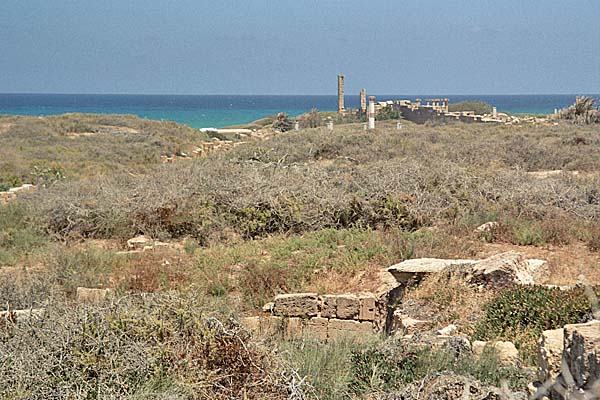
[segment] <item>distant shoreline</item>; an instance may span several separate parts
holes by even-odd
[[[337,106],[336,95],[257,95],[253,96],[245,95],[127,95],[23,94],[0,94],[0,115],[21,115],[40,116],[59,115],[67,113],[112,114],[131,114],[145,119],[172,121],[196,128],[214,127],[221,128],[229,126],[244,125],[279,112],[284,112],[291,116],[297,116],[315,108],[321,111],[335,111]],[[548,114],[573,103],[576,95],[443,95],[453,102],[468,100],[482,100],[497,107],[498,111],[516,114]],[[408,99],[435,97],[431,95],[378,95],[377,100]],[[359,104],[359,95],[346,95],[346,105],[350,108],[357,108]],[[591,95],[597,99],[600,95]]]

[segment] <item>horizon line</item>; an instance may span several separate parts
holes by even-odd
[[[242,93],[230,94],[226,93],[206,94],[156,93],[87,93],[65,92],[0,92],[0,95],[55,95],[66,96],[70,95],[111,96],[179,96],[183,97],[200,96],[261,96],[266,97],[304,96],[325,97],[330,96],[337,97],[337,94],[246,94]],[[426,95],[449,96],[577,96],[579,95],[600,96],[600,92],[594,93],[502,93],[478,93],[474,94],[470,93],[434,93],[436,92],[424,93],[402,94],[375,94],[375,96],[419,96]],[[359,94],[345,94],[345,96],[359,96]]]

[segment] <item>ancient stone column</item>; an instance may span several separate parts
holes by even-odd
[[[344,99],[344,75],[339,74],[341,75],[338,75],[338,113],[343,114],[345,110]]]
[[[328,131],[333,131],[333,122],[330,117],[327,121],[326,126]]]
[[[497,109],[498,108],[494,107],[493,106],[492,113],[493,118],[497,118]]]
[[[360,93],[360,109],[361,113],[365,114],[367,111],[367,104],[366,89],[362,89]]]
[[[375,129],[375,96],[369,96],[369,100],[368,119],[368,129],[371,130]]]
[[[299,123],[300,122],[296,121],[294,123],[294,130],[297,131],[299,130]]]

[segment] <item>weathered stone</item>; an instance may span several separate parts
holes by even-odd
[[[494,221],[490,221],[483,224],[477,227],[475,230],[476,233],[488,233],[492,232],[498,228],[499,226],[498,222]]]
[[[110,289],[98,289],[92,288],[78,287],[76,290],[77,301],[81,303],[88,303],[97,304],[102,302],[107,296],[110,292]]]
[[[336,302],[337,296],[329,295],[324,295],[326,296],[322,296],[321,313],[321,317],[328,318],[335,318],[336,316]]]
[[[374,321],[376,316],[376,300],[374,296],[360,296],[360,307],[358,319],[364,321]]]
[[[365,321],[361,322],[353,320],[330,319],[328,327],[328,340],[334,340],[345,337],[359,338],[363,335],[373,332],[373,326],[371,322]]]
[[[453,260],[429,258],[422,258],[418,259],[410,259],[394,265],[387,269],[394,277],[399,284],[406,284],[412,281],[418,282],[425,276],[432,273],[438,273],[453,265],[461,265],[465,264],[470,265],[476,262],[472,260]]]
[[[305,317],[316,316],[319,311],[319,301],[316,293],[298,293],[296,294],[285,294],[276,296],[274,300],[275,305],[273,310],[275,315],[294,317]]]
[[[587,323],[579,324],[570,324],[564,326],[564,346],[563,357],[565,364],[573,378],[578,389],[590,389],[594,383],[600,381],[600,320],[594,320]]]
[[[284,325],[285,325],[284,332],[284,340],[294,340],[301,339],[303,335],[303,319],[296,317],[290,317],[285,320]]]
[[[457,332],[458,328],[453,324],[451,324],[447,326],[446,327],[439,330],[437,332],[438,335],[447,336],[449,336]]]
[[[477,341],[472,342],[472,351],[475,356],[482,356],[488,347],[495,353],[501,363],[506,364],[512,365],[517,363],[519,359],[518,351],[513,343],[508,341],[497,341],[491,342]]]
[[[409,335],[427,330],[431,327],[431,321],[425,320],[416,319],[404,314],[403,314],[401,310],[395,310],[392,319],[391,328],[391,332],[400,333],[404,335]]]
[[[306,321],[305,327],[304,328],[307,335],[309,338],[314,339],[325,341],[328,339],[328,325],[329,319],[320,317],[315,317]]]
[[[472,351],[473,355],[477,356],[481,356],[483,354],[485,347],[487,344],[487,342],[485,341],[479,341],[477,340],[472,342]]]
[[[135,250],[143,250],[147,248],[148,247],[153,246],[153,242],[154,243],[152,239],[144,235],[139,235],[135,237],[128,240],[127,243],[128,248]]]
[[[504,253],[498,254],[477,262],[472,267],[465,271],[465,276],[466,280],[469,284],[484,285],[492,285],[495,287],[500,287],[507,286],[514,283],[521,284],[533,284],[535,270],[542,267],[539,263],[533,262],[530,264],[524,259],[522,255],[514,251],[510,251]]]
[[[353,295],[338,295],[336,301],[336,315],[338,319],[357,319],[359,314],[360,308],[360,302],[359,298]]]
[[[243,317],[240,322],[242,326],[246,328],[252,335],[257,336],[260,334],[261,317],[257,316],[253,316],[249,317]]]
[[[283,327],[284,323],[284,319],[282,317],[274,316],[266,316],[260,318],[260,335],[267,337],[282,337],[284,328]]]
[[[20,322],[24,322],[31,318],[36,317],[42,316],[45,310],[46,309],[41,308],[37,309],[13,310],[0,312],[0,320],[9,321],[15,323]]]
[[[265,312],[272,313],[274,309],[275,304],[273,303],[275,302],[269,302],[264,305],[263,304],[262,311]]]
[[[550,379],[555,379],[560,374],[561,366],[561,362],[564,344],[564,329],[555,329],[553,330],[547,330],[543,332],[538,343],[538,378],[540,382],[544,382]]]

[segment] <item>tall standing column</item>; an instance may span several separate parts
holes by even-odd
[[[366,114],[367,110],[367,104],[366,89],[362,89],[360,93],[360,109],[361,113]]]
[[[375,129],[375,96],[369,96],[368,120],[368,129],[371,130]]]
[[[344,75],[339,74],[341,75],[338,75],[338,113],[342,114],[345,112],[344,97]]]

